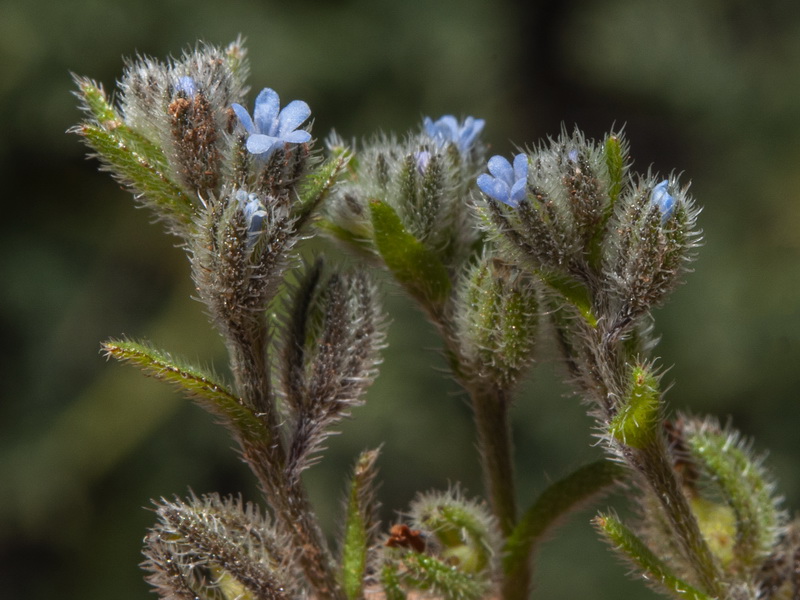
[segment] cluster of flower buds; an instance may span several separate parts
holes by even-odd
[[[157,503],[158,522],[145,540],[147,577],[162,598],[356,600],[363,597],[525,600],[532,586],[531,562],[538,544],[567,513],[626,477],[633,479],[640,499],[639,522],[633,531],[612,515],[602,514],[594,521],[601,534],[659,590],[678,598],[776,599],[800,597],[800,526],[788,523],[761,463],[735,433],[708,419],[666,418],[659,371],[648,357],[650,315],[679,283],[698,242],[697,208],[677,179],[632,173],[626,143],[618,133],[595,143],[576,131],[514,156],[485,158],[483,119],[425,118],[420,129],[400,140],[385,135],[363,145],[357,159],[334,137],[325,163],[312,154],[309,105],[296,99],[282,108],[278,92],[266,87],[258,94],[251,114],[244,102],[248,66],[238,41],[224,50],[204,46],[166,63],[142,57],[127,65],[116,106],[97,83],[78,78],[79,96],[89,119],[75,128],[112,174],[163,221],[188,252],[199,297],[228,347],[233,384],[141,342],[111,341],[103,345],[107,354],[139,366],[145,373],[178,386],[229,429],[259,481],[274,522],[253,506],[213,495]],[[361,453],[351,479],[338,557],[330,551],[303,484],[302,472],[314,463],[332,427],[359,405],[375,376],[385,332],[375,287],[365,273],[329,274],[319,260],[295,279],[279,319],[266,319],[293,260],[292,253],[313,213],[330,194],[327,210],[318,227],[388,271],[418,304],[439,331],[452,374],[468,394],[474,415],[489,503],[466,501],[458,490],[419,495],[406,519],[381,536],[376,507],[376,450]],[[523,512],[517,510],[509,413],[512,396],[531,365],[542,319],[549,318],[574,384],[597,419],[598,435],[613,460],[586,465],[548,488]]]

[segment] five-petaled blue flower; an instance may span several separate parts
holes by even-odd
[[[249,134],[246,145],[248,151],[265,159],[286,143],[305,143],[311,139],[311,134],[307,131],[297,129],[301,124],[308,119],[311,114],[308,104],[303,101],[296,100],[291,102],[281,110],[279,97],[276,91],[265,87],[256,98],[254,111],[252,120],[246,109],[241,105],[234,103],[232,107],[243,126]]]
[[[485,124],[485,120],[467,117],[461,125],[453,115],[446,115],[434,122],[429,117],[425,117],[423,123],[425,133],[436,142],[439,147],[443,147],[446,143],[452,143],[456,145],[462,154],[466,154],[471,150],[477,137],[481,132]]]
[[[650,196],[650,202],[660,210],[662,217],[662,222],[666,222],[672,215],[676,201],[674,197],[669,193],[668,188],[669,183],[667,179],[654,186]]]
[[[487,196],[516,208],[521,200],[525,198],[527,193],[528,159],[527,154],[521,153],[514,157],[513,165],[505,158],[501,156],[494,156],[488,160],[488,169],[491,175],[481,174],[477,179],[477,185]]]
[[[267,216],[267,212],[258,195],[254,193],[249,193],[241,189],[236,191],[235,197],[244,216],[247,224],[247,245],[250,249],[254,245],[263,229],[263,221]]]

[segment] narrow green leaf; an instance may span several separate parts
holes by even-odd
[[[594,499],[607,492],[625,476],[627,470],[620,465],[606,460],[599,460],[582,467],[546,488],[523,515],[506,542],[503,563],[508,589],[514,589],[518,593],[513,597],[527,598],[527,592],[530,582],[527,568],[538,543],[542,541],[567,515],[581,508]]]
[[[160,166],[154,163],[136,149],[120,132],[89,124],[84,124],[78,128],[78,133],[85,138],[86,142],[109,166],[111,171],[125,183],[131,186],[144,195],[145,202],[151,204],[162,216],[186,226],[190,226],[194,212],[192,201],[178,184],[171,180]]]
[[[559,274],[540,272],[539,275],[543,282],[559,293],[567,302],[575,307],[589,325],[593,328],[597,327],[598,321],[593,312],[591,298],[588,289],[578,281]]]
[[[167,160],[160,148],[148,139],[125,124],[122,117],[109,101],[102,87],[90,80],[81,78],[75,78],[80,90],[79,97],[83,100],[85,107],[102,129],[113,133],[115,137],[144,157],[146,161],[162,169],[166,168]]]
[[[448,296],[451,288],[451,282],[446,269],[437,256],[406,230],[397,214],[390,205],[374,199],[370,204],[370,208],[376,245],[386,265],[403,287],[433,311],[437,311]]]
[[[305,221],[327,196],[347,166],[351,155],[346,149],[341,148],[328,160],[306,176],[300,184],[298,193],[299,201],[295,206],[295,214],[301,221]]]
[[[366,574],[370,532],[374,493],[372,487],[375,475],[375,462],[378,456],[378,450],[362,452],[357,462],[351,485],[347,506],[342,563],[343,588],[349,600],[356,600],[363,597],[363,587]]]
[[[373,244],[369,238],[341,226],[327,219],[320,219],[315,222],[315,226],[340,241],[348,245],[350,248],[366,258],[375,258],[375,250]]]
[[[713,600],[710,596],[688,584],[675,575],[667,565],[657,557],[652,552],[638,537],[613,516],[605,515],[599,515],[594,520],[595,525],[613,547],[625,557],[634,563],[642,572],[642,576],[653,586],[688,600]]]
[[[171,355],[147,345],[125,340],[111,340],[101,345],[108,356],[112,356],[120,361],[129,362],[137,366],[148,376],[176,385],[205,409],[222,419],[224,424],[240,436],[243,442],[261,446],[270,444],[269,433],[255,413],[243,405],[236,396],[210,374],[192,366],[177,362]]]

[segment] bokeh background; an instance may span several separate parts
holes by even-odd
[[[123,334],[147,339],[192,359],[224,366],[224,351],[194,300],[184,253],[85,154],[77,137],[64,132],[79,120],[69,72],[87,75],[111,87],[123,68],[122,56],[178,54],[199,39],[224,45],[242,33],[250,50],[253,88],[274,87],[286,101],[301,97],[311,105],[319,138],[334,128],[346,138],[416,128],[423,115],[471,115],[486,118],[485,139],[502,154],[578,124],[591,138],[624,124],[637,168],[682,172],[701,205],[705,244],[688,283],[656,317],[663,356],[672,408],[719,415],[755,438],[757,449],[771,449],[767,463],[777,476],[788,507],[800,507],[798,384],[800,380],[800,4],[789,0],[617,0],[597,1],[359,0],[284,2],[185,0],[3,0],[0,7],[0,174],[3,185],[0,236],[0,597],[134,600],[150,595],[138,568],[141,540],[152,518],[149,498],[215,490],[258,499],[249,474],[237,459],[225,434],[203,411],[132,369],[105,362],[98,341]],[[419,491],[461,483],[472,494],[482,493],[468,411],[457,389],[446,379],[433,332],[403,297],[387,285],[386,303],[393,322],[381,376],[370,392],[369,401],[330,443],[328,456],[307,475],[314,499],[330,531],[335,530],[347,467],[359,450],[383,443],[381,496],[387,521]],[[546,350],[514,412],[521,503],[526,505],[547,482],[600,455],[578,400],[568,395]],[[541,551],[536,583],[541,598],[654,598],[640,582],[631,582],[590,529],[591,510],[580,513]],[[623,507],[625,498],[610,497],[603,503]]]

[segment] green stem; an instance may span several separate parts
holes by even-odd
[[[720,596],[723,591],[723,578],[718,563],[700,531],[697,520],[677,479],[672,463],[667,455],[668,451],[663,437],[659,436],[655,442],[640,450],[631,449],[631,461],[647,479],[677,536],[686,557],[692,566],[700,583],[711,596]]]
[[[608,491],[627,475],[627,469],[618,464],[605,460],[600,460],[584,466],[549,486],[522,515],[513,532],[506,540],[502,559],[504,576],[502,599],[507,600],[526,600],[530,592],[532,572],[532,558],[540,542],[570,514]]]
[[[482,469],[493,513],[498,520],[504,539],[512,533],[517,518],[517,510],[515,494],[515,480],[513,464],[509,417],[510,399],[504,390],[471,387],[470,392],[477,430],[482,463]]]

